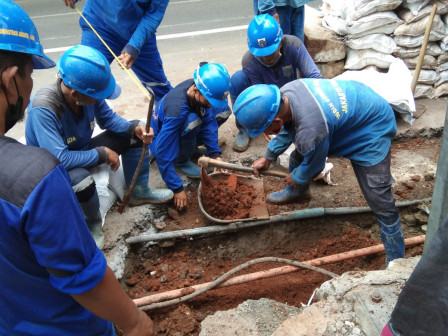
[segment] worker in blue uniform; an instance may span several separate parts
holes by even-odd
[[[267,14],[255,16],[249,24],[247,31],[247,38],[249,50],[244,55],[242,61],[242,70],[237,71],[231,78],[231,99],[233,104],[240,93],[249,86],[257,84],[272,84],[281,87],[291,81],[301,78],[322,78],[319,70],[301,40],[294,36],[290,35],[284,35],[282,29],[274,18]],[[239,131],[236,137],[233,148],[237,151],[241,152],[246,150],[249,146],[249,137],[246,130],[237,123],[236,124]]]
[[[35,26],[28,15],[16,4],[9,0],[0,0],[0,109],[0,236],[0,334],[11,336],[34,335],[97,335],[112,336],[116,335],[113,323],[123,330],[124,335],[154,335],[152,321],[145,313],[139,310],[123,290],[108,266],[102,253],[96,246],[88,230],[65,169],[58,159],[44,149],[23,145],[11,138],[4,135],[23,115],[30,98],[33,82],[31,75],[34,69],[53,68],[54,62],[44,55]]]
[[[256,137],[262,133],[271,134],[279,133],[283,126],[286,131],[271,140],[263,157],[253,163],[254,170],[267,169],[293,142],[296,148],[290,155],[289,168],[290,174],[285,178],[287,185],[284,190],[272,193],[267,196],[267,201],[276,204],[297,202],[310,197],[309,182],[324,169],[327,157],[332,156],[344,157],[350,160],[362,192],[368,204],[377,217],[381,236],[386,252],[386,263],[404,256],[404,241],[399,214],[396,208],[391,186],[394,181],[390,171],[390,155],[391,138],[395,136],[397,128],[394,113],[388,102],[366,86],[356,81],[341,81],[321,79],[300,79],[284,85],[281,89],[274,85],[254,85],[242,92],[235,103],[234,113],[239,123],[247,129],[251,137]]]
[[[113,56],[91,28],[89,23],[117,56],[127,69],[131,68],[145,87],[150,87],[155,95],[155,102],[159,101],[172,87],[164,72],[162,61],[156,44],[156,31],[164,16],[169,0],[130,0],[126,1],[116,0],[87,0],[83,9],[83,14],[89,24],[81,17],[79,22],[82,32],[81,44],[92,47],[98,50],[107,58],[110,63],[114,60]],[[66,5],[74,8],[74,0],[62,0]]]
[[[221,160],[221,151],[218,142],[218,128],[228,117],[231,113],[227,101],[230,88],[230,77],[227,70],[222,64],[214,63],[208,63],[197,68],[194,72],[193,78],[180,83],[159,102],[152,116],[151,126],[154,130],[154,138],[150,148],[152,154],[156,160],[162,177],[166,184],[174,193],[174,203],[177,209],[182,210],[187,206],[187,198],[184,188],[182,178],[178,175],[178,171],[191,178],[200,178],[200,167],[192,162],[191,158],[200,144],[205,145],[208,157]]]
[[[265,14],[269,14],[275,18],[280,24],[285,34],[297,36],[302,41],[304,41],[305,6],[304,5],[313,0],[254,0],[253,2],[255,15]]]
[[[147,134],[144,126],[137,121],[130,122],[113,112],[104,99],[115,99],[121,91],[111,73],[109,64],[104,56],[94,48],[78,45],[65,52],[59,59],[57,65],[59,77],[55,84],[39,89],[31,101],[27,118],[25,132],[27,144],[44,148],[57,157],[68,171],[74,189],[92,234],[100,247],[103,243],[102,222],[98,193],[90,169],[104,163],[109,164],[112,170],[116,171],[120,165],[119,155],[123,154],[122,160],[126,183],[129,187],[140,157],[143,142],[149,144],[152,139],[152,130]],[[149,155],[147,155],[142,166],[130,200],[129,205],[138,205],[148,203],[161,203],[170,201],[174,195],[167,189],[152,189],[148,188],[149,168]],[[106,131],[92,138],[96,123]]]

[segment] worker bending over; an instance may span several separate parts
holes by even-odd
[[[283,126],[287,132],[280,134],[270,141],[264,156],[253,163],[253,167],[256,172],[267,167],[294,142],[296,149],[290,154],[289,169],[290,173],[285,179],[288,184],[284,190],[272,193],[267,196],[267,202],[281,204],[301,201],[310,197],[309,185],[311,180],[324,169],[327,156],[343,157],[350,160],[361,189],[368,204],[377,217],[382,241],[385,247],[387,264],[394,259],[404,257],[404,240],[399,216],[391,190],[391,186],[394,181],[390,171],[390,155],[391,139],[396,133],[396,123],[394,113],[388,102],[365,85],[355,81],[341,81],[321,79],[300,79],[287,84],[280,89],[273,85],[255,85],[242,92],[235,103],[234,112],[238,122],[246,128],[253,139],[263,132],[267,134],[278,134]]]
[[[104,163],[109,164],[112,170],[116,171],[120,165],[119,155],[123,154],[122,161],[126,183],[129,187],[140,157],[143,143],[149,144],[152,140],[153,132],[147,133],[144,126],[137,121],[130,122],[115,113],[104,100],[117,98],[121,91],[111,72],[109,64],[104,56],[94,48],[78,45],[65,52],[58,61],[57,66],[59,78],[54,84],[38,90],[30,104],[26,125],[26,144],[44,148],[57,157],[68,171],[73,187],[84,214],[87,223],[100,249],[103,244],[102,221],[98,194],[90,169]],[[169,201],[174,196],[169,189],[152,189],[148,188],[149,155],[147,155],[134,188],[129,204],[134,205],[149,203],[160,203]],[[92,138],[96,123],[106,131]]]
[[[102,253],[97,247],[88,230],[65,169],[58,159],[43,149],[24,145],[4,135],[23,115],[30,98],[33,85],[32,69],[45,69],[56,65],[43,52],[35,26],[28,15],[16,4],[9,0],[0,0],[1,15],[0,20],[0,107],[0,270],[0,335],[16,336],[29,335],[92,335],[115,336],[114,322],[122,331],[125,336],[139,335],[146,336],[154,335],[152,321],[144,312],[139,310],[123,290],[109,267]]]
[[[201,170],[191,159],[196,150],[198,145],[205,145],[208,156],[219,160],[222,152],[218,143],[218,126],[225,122],[231,113],[227,101],[230,88],[230,77],[227,70],[222,64],[210,63],[198,67],[194,72],[193,78],[180,83],[159,102],[152,116],[151,124],[154,130],[154,139],[150,146],[151,152],[157,162],[162,177],[166,184],[174,193],[174,204],[179,211],[187,207],[187,198],[182,179],[177,172],[181,173],[191,178],[199,178]]]
[[[315,63],[301,40],[295,36],[289,35],[283,35],[283,32],[277,21],[269,14],[255,16],[249,24],[247,31],[247,41],[249,50],[244,55],[242,61],[242,70],[235,72],[231,79],[231,99],[233,104],[242,91],[252,85],[259,84],[273,84],[280,88],[287,83],[300,78],[322,78],[322,77]],[[249,146],[249,137],[246,130],[236,122],[239,132],[236,137],[233,148],[237,151],[245,151]]]

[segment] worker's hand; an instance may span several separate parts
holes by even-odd
[[[68,6],[73,9],[75,8],[75,3],[79,1],[80,0],[62,0],[63,3],[67,6]]]
[[[273,135],[267,135],[267,134],[263,132],[262,134],[263,134],[265,141],[269,143],[270,141],[273,137]]]
[[[257,160],[252,163],[252,166],[254,170],[254,174],[257,176],[259,176],[259,171],[264,169],[268,169],[270,167],[271,161],[264,157],[261,158]]]
[[[272,15],[276,20],[280,25],[279,13],[278,15],[278,13],[274,13],[276,14]]]
[[[126,336],[154,336],[153,323],[152,321],[146,313],[142,311],[139,311],[139,318],[136,325],[130,330],[128,331],[123,330],[123,335]]]
[[[221,168],[215,167],[214,172],[217,172],[228,173],[228,170],[224,168]],[[217,157],[216,159],[215,157],[215,160],[223,162],[223,159],[221,157]]]
[[[154,133],[153,128],[150,127],[149,133],[146,133],[146,127],[144,126],[137,126],[135,129],[134,133],[139,139],[143,141],[144,144],[148,145],[152,143],[152,141]]]
[[[290,186],[296,189],[297,187],[298,189],[298,185],[294,183],[293,179],[292,181],[292,176],[293,175],[289,174],[285,177],[285,180],[289,186]]]
[[[129,54],[125,52],[123,52],[118,58],[124,66],[128,69],[132,67],[135,61],[135,59]]]
[[[178,193],[174,193],[174,204],[177,210],[180,211],[186,208],[187,204],[187,196],[185,190],[182,191]]]
[[[117,171],[120,165],[119,155],[114,151],[107,147],[104,147],[106,151],[106,162],[110,167],[112,171]]]

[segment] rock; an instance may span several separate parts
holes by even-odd
[[[154,222],[154,226],[157,228],[155,229],[162,230],[166,228],[166,223],[163,221],[156,221],[158,222]]]
[[[179,212],[175,209],[171,207],[168,207],[168,215],[172,218],[176,220],[179,220],[180,216],[179,217]]]

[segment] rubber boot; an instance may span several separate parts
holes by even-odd
[[[149,161],[149,151],[147,151],[138,177],[128,204],[131,206],[146,204],[156,204],[168,202],[173,198],[173,192],[168,189],[150,189],[148,184],[149,176],[149,170],[150,166]],[[131,148],[122,154],[122,158],[123,168],[126,185],[128,188],[131,183],[140,158],[142,148]]]
[[[239,131],[236,137],[233,145],[233,149],[239,152],[243,152],[247,150],[249,146],[250,142],[250,139],[247,130],[237,121],[236,120],[236,125]]]
[[[269,203],[276,204],[284,204],[294,202],[301,202],[310,199],[310,188],[308,184],[296,188],[292,188],[289,184],[284,190],[272,193],[268,195],[266,199]]]
[[[179,163],[175,164],[175,170],[179,173],[181,173],[192,179],[198,179],[200,178],[201,170],[199,166],[195,164],[190,160],[188,160],[181,163]]]
[[[403,233],[399,216],[395,223],[388,225],[378,219],[380,231],[381,238],[386,252],[386,264],[395,259],[404,257],[405,250],[405,246]]]

